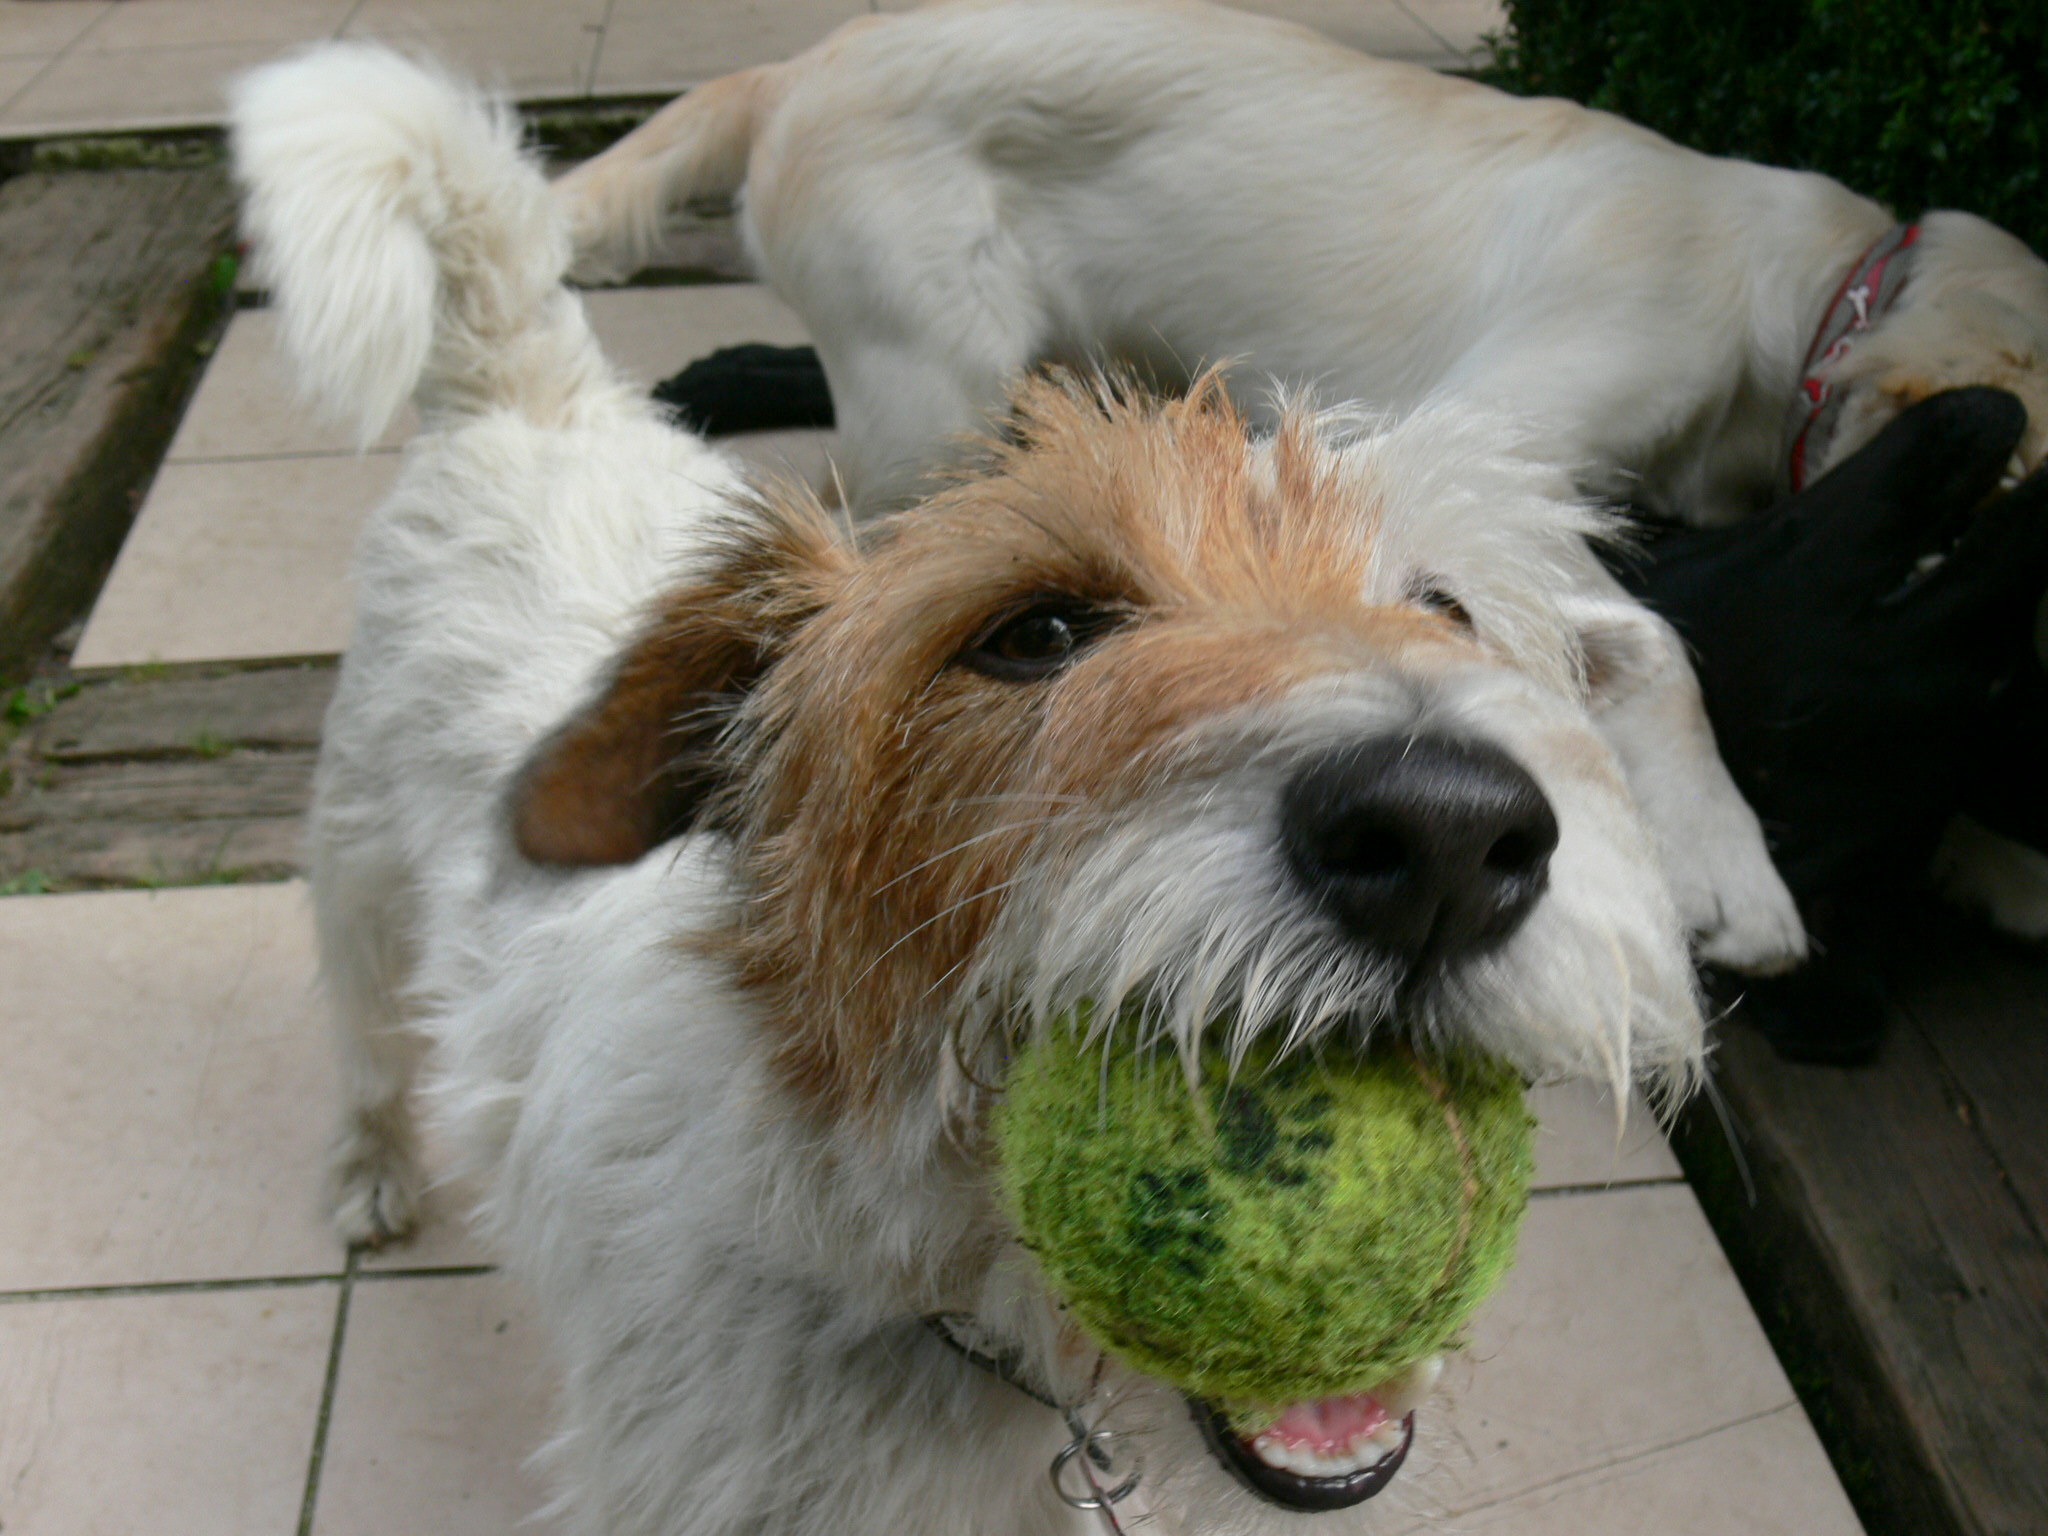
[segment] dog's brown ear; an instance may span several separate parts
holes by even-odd
[[[697,821],[707,802],[726,783],[725,736],[734,715],[786,645],[795,628],[817,611],[829,552],[821,527],[784,520],[735,546],[707,579],[671,594],[648,629],[624,651],[598,695],[539,746],[514,784],[511,806],[512,831],[521,854],[538,863],[583,866],[628,864]]]

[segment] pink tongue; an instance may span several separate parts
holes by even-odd
[[[1329,1454],[1342,1454],[1358,1436],[1371,1434],[1389,1421],[1387,1411],[1371,1393],[1297,1403],[1289,1407],[1259,1438],[1271,1435],[1289,1446]]]

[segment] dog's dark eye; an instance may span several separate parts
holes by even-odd
[[[1036,602],[1003,618],[958,658],[968,668],[1005,680],[1026,681],[1051,676],[1068,666],[1087,645],[1114,626],[1115,616],[1104,609],[1070,599],[1052,599]]]
[[[1441,615],[1462,628],[1470,629],[1474,626],[1469,612],[1459,600],[1442,586],[1425,581],[1418,586],[1414,599],[1417,604]]]

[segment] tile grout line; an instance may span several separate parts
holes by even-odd
[[[94,1286],[36,1288],[0,1291],[0,1306],[64,1300],[101,1299],[263,1289],[285,1289],[337,1283],[345,1278],[345,1271],[290,1275],[153,1282],[120,1283]]]
[[[237,454],[231,453],[191,456],[165,457],[164,467],[204,467],[234,464],[285,462],[304,460],[358,460],[400,456],[404,452],[403,446],[373,447],[363,450],[337,449],[280,450]]]
[[[1680,1186],[1686,1186],[1688,1182],[1683,1175],[1661,1175],[1590,1183],[1553,1185],[1530,1189],[1529,1200],[1582,1197],[1613,1192]]]
[[[304,1274],[175,1281],[121,1283],[95,1286],[55,1287],[0,1291],[0,1306],[74,1300],[110,1299],[271,1289],[294,1289],[312,1286],[345,1283],[351,1279],[403,1279],[464,1278],[496,1273],[496,1264],[470,1264],[466,1265],[430,1265],[374,1270],[318,1272]]]
[[[609,28],[618,0],[605,0],[604,12],[595,30],[596,36],[585,72],[580,94],[585,98],[595,98],[596,81],[609,37]]]
[[[359,1256],[358,1251],[352,1248],[340,1284],[333,1327],[295,1536],[312,1536],[322,1471]]]
[[[469,1265],[426,1266],[409,1268],[367,1269],[359,1270],[353,1278],[359,1283],[393,1280],[410,1280],[444,1278],[472,1278],[497,1274],[499,1266],[488,1262]]]

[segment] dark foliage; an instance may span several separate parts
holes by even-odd
[[[2043,250],[2048,248],[2048,5],[2041,0],[1505,0],[1510,30],[1489,79],[1519,93],[1560,95],[1618,113],[1699,150],[1825,172],[1909,217],[1930,208],[1959,208],[1984,216]]]

